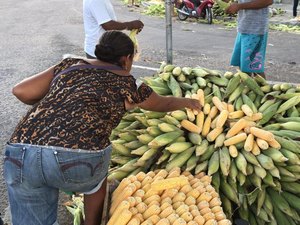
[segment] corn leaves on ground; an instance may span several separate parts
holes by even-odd
[[[152,77],[146,77],[142,79],[157,92],[162,95],[172,95],[198,99],[203,107],[202,112],[195,112],[189,109],[184,109],[166,113],[153,112],[137,109],[125,115],[120,123],[111,136],[113,151],[109,179],[121,180],[129,176],[159,169],[163,169],[169,172],[178,167],[194,175],[203,172],[212,178],[211,184],[219,194],[224,212],[229,220],[235,214],[253,224],[299,224],[299,214],[300,206],[294,202],[300,202],[300,185],[299,181],[300,173],[299,160],[300,146],[297,140],[299,136],[300,88],[289,84],[269,84],[266,80],[259,76],[252,78],[239,71],[235,74],[229,72],[223,73],[219,71],[202,67],[180,67],[163,63],[159,72]],[[274,199],[280,199],[275,205]]]

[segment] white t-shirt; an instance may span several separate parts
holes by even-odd
[[[85,36],[84,51],[90,55],[95,57],[94,50],[95,52],[95,47],[99,40],[100,36],[106,31],[102,28],[101,24],[105,23],[112,20],[117,20],[113,7],[113,6],[110,1],[111,0],[83,0],[83,16]]]

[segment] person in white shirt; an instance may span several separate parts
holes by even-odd
[[[87,58],[96,58],[94,53],[96,44],[98,43],[99,39],[105,31],[112,30],[127,30],[138,29],[141,31],[144,25],[142,21],[136,20],[125,22],[121,22],[117,20],[112,3],[108,0],[83,0],[83,16],[85,37],[84,48],[85,53]]]

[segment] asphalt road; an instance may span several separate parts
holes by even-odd
[[[11,87],[19,81],[60,61],[63,54],[69,53],[83,56],[83,42],[84,38],[82,20],[82,2],[67,0],[50,0],[46,1],[32,0],[20,1],[1,1],[0,12],[0,58],[0,148],[2,153],[5,144],[21,116],[25,113],[28,107],[16,100],[11,93]],[[236,33],[235,29],[228,30],[220,25],[209,25],[204,23],[192,22],[187,23],[178,21],[174,17],[173,24],[173,63],[180,66],[201,66],[213,69],[236,71],[228,65]],[[266,72],[269,80],[285,82],[300,83],[300,35],[281,32],[270,31],[267,52]],[[145,24],[144,30],[138,35],[141,53],[140,59],[134,65],[159,68],[159,62],[166,60],[165,42],[166,36],[164,19],[142,15],[136,11],[131,11],[118,0],[113,0],[117,16],[122,21],[137,19],[141,19]],[[6,190],[3,179],[2,166],[0,172],[0,213],[3,213],[8,204]],[[71,224],[69,214],[65,212],[64,207],[60,207],[59,220],[61,224]],[[132,72],[136,76],[152,75],[155,71],[134,68]],[[61,203],[66,199],[62,194]],[[0,163],[4,156],[0,155]]]

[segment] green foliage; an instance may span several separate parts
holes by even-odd
[[[153,4],[149,5],[143,13],[147,15],[155,16],[159,16],[164,17],[165,15],[165,5],[163,4]]]

